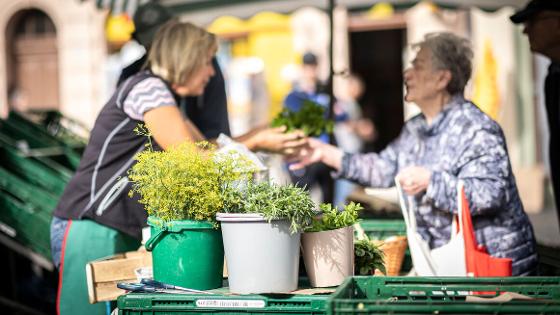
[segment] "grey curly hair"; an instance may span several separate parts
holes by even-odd
[[[451,79],[446,88],[451,95],[464,92],[464,89],[472,74],[472,64],[473,52],[470,43],[467,39],[458,36],[448,32],[438,32],[425,35],[424,40],[412,45],[412,49],[418,49],[425,48],[431,51],[432,58],[432,62],[434,69],[443,70],[449,70],[451,73]]]

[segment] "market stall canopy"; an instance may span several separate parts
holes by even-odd
[[[173,12],[178,15],[184,15],[193,21],[203,24],[209,23],[216,18],[225,14],[231,15],[244,18],[251,16],[261,11],[290,12],[295,10],[303,6],[311,6],[326,9],[328,9],[329,4],[328,0],[208,0],[157,0],[152,2],[157,2],[169,8]],[[452,8],[476,6],[484,10],[495,10],[505,6],[512,6],[518,8],[526,4],[528,0],[436,0],[432,2],[439,6]],[[98,8],[107,9],[116,14],[126,13],[131,17],[139,5],[151,1],[149,0],[95,0]],[[377,1],[365,0],[338,0],[334,2],[338,5],[342,5],[350,9],[355,9],[368,8],[377,3],[382,2],[392,3],[396,8],[405,8],[413,6],[420,1],[402,0]]]

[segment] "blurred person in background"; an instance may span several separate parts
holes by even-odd
[[[141,231],[146,224],[147,214],[137,197],[129,198],[130,184],[127,178],[127,172],[134,163],[136,154],[144,150],[148,141],[147,136],[139,135],[133,130],[141,123],[145,124],[155,141],[154,150],[165,150],[187,141],[198,141],[206,139],[191,121],[182,116],[177,105],[175,94],[182,97],[202,95],[206,85],[215,72],[211,61],[217,49],[216,37],[204,30],[189,23],[181,23],[174,18],[162,26],[156,35],[148,56],[146,69],[132,76],[122,83],[97,117],[90,139],[77,170],[64,191],[55,210],[51,228],[51,242],[53,261],[59,270],[60,277],[57,301],[58,314],[101,314],[105,312],[105,304],[89,304],[86,282],[85,265],[93,260],[140,247]],[[281,152],[300,146],[305,142],[300,132],[283,134],[284,128],[257,130],[235,139],[253,150],[263,150]]]
[[[317,55],[307,51],[302,58],[302,68],[301,77],[295,82],[292,90],[286,97],[284,101],[284,107],[293,112],[299,111],[303,105],[305,101],[311,101],[319,105],[325,109],[325,119],[328,119],[329,111],[329,97],[327,89],[327,85],[319,80],[318,63]],[[291,180],[296,186],[308,189],[310,190],[317,185],[320,189],[323,202],[333,203],[333,188],[331,184],[330,168],[320,161],[306,166],[305,168],[295,171],[289,170]],[[329,143],[329,134],[323,133],[317,139],[325,143]],[[335,120],[339,119],[335,117]]]
[[[350,153],[361,153],[365,141],[373,141],[375,137],[375,128],[371,120],[362,116],[362,111],[358,101],[364,93],[364,83],[357,75],[351,74],[345,79],[345,93],[335,104],[335,113],[339,116],[345,115],[346,119],[336,123],[334,129],[334,134],[338,147],[344,151]],[[337,179],[335,182],[335,191],[333,204],[340,208],[344,205],[349,194],[355,189],[357,185],[345,179]]]
[[[550,136],[549,145],[549,157],[552,187],[557,210],[557,216],[560,224],[560,1],[556,0],[531,0],[524,9],[520,10],[510,17],[511,21],[517,24],[524,23],[524,33],[528,36],[531,50],[536,53],[541,54],[549,58],[551,62],[545,82],[545,103],[549,126],[549,132]]]
[[[177,101],[183,114],[188,117],[206,138],[217,138],[220,133],[230,136],[230,129],[228,117],[226,92],[225,87],[224,78],[217,61],[213,56],[212,63],[215,73],[210,79],[204,90],[203,94],[199,96],[181,97],[177,97]],[[155,34],[159,27],[172,18],[172,14],[163,6],[154,2],[149,2],[138,7],[134,15],[133,20],[135,26],[135,30],[131,37],[146,49],[146,53],[142,57],[123,69],[119,78],[117,85],[121,84],[128,78],[136,73],[140,72],[147,60],[148,52],[152,43]]]
[[[337,177],[351,180],[367,186],[380,187],[392,186],[396,177],[406,195],[414,196],[411,208],[415,213],[419,233],[432,249],[448,243],[450,238],[453,214],[457,212],[457,182],[463,181],[470,206],[477,242],[486,248],[491,256],[512,259],[512,272],[514,276],[535,274],[538,261],[533,229],[521,202],[512,171],[504,136],[500,126],[471,102],[464,99],[464,88],[471,76],[473,52],[468,41],[450,33],[434,33],[426,36],[423,41],[412,46],[418,51],[411,67],[404,72],[406,90],[405,101],[417,103],[422,112],[408,120],[397,139],[390,143],[381,153],[351,154],[333,146],[310,138],[308,152],[302,151],[292,169],[299,169],[311,163],[322,162],[336,169]]]

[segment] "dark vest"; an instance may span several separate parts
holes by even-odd
[[[106,105],[102,109],[91,132],[89,142],[82,157],[80,164],[75,174],[65,189],[54,212],[55,216],[67,219],[89,219],[118,230],[141,240],[141,228],[146,225],[147,215],[143,207],[138,201],[138,195],[131,199],[128,195],[132,185],[128,182],[127,172],[135,162],[135,155],[145,149],[146,137],[137,135],[134,130],[141,121],[133,120],[123,111],[122,106],[126,97],[133,87],[139,82],[154,75],[144,71],[131,77],[120,86]]]

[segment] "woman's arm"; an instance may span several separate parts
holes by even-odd
[[[329,144],[323,143],[315,139],[308,139],[308,148],[301,151],[294,164],[290,165],[290,169],[295,170],[300,169],[312,163],[321,162],[333,168],[338,172],[337,177],[348,179],[366,186],[381,187],[388,187],[392,185],[398,168],[397,162],[397,158],[402,135],[379,154],[374,153],[362,154],[346,154],[340,149]]]
[[[344,153],[340,148],[325,143],[313,138],[309,138],[307,141],[307,147],[300,151],[298,156],[295,158],[295,162],[290,165],[290,170],[298,170],[314,163],[321,162],[334,169],[338,172],[341,170]]]
[[[285,154],[291,154],[306,144],[307,140],[302,131],[297,131],[285,133],[286,128],[284,127],[269,128],[265,127],[258,127],[253,129],[247,133],[234,139],[235,140],[242,143],[252,151],[262,151]]]
[[[144,113],[144,121],[147,127],[150,131],[154,139],[162,149],[166,150],[170,148],[178,145],[187,141],[191,141],[193,142],[205,140],[204,137],[192,122],[183,118],[179,110],[176,106],[164,106],[152,109]]]

